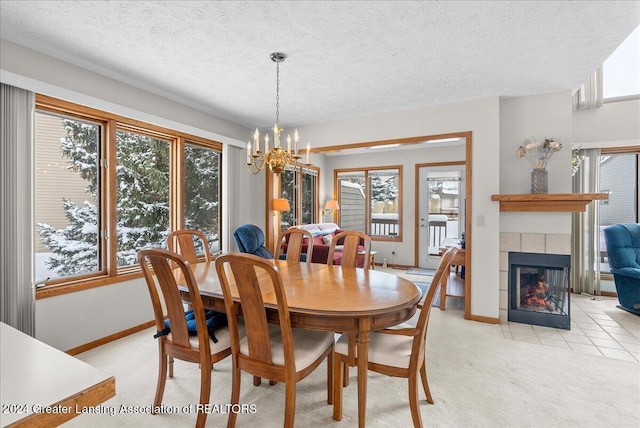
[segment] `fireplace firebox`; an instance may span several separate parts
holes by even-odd
[[[570,330],[570,303],[569,298],[571,257],[566,255],[514,252],[509,252],[509,296],[508,319],[510,321]]]

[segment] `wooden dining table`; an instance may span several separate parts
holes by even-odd
[[[413,316],[421,297],[421,291],[413,282],[389,273],[359,268],[345,268],[323,264],[290,262],[282,260],[273,260],[281,275],[290,312],[291,323],[293,327],[315,330],[339,332],[351,332],[356,334],[357,347],[358,399],[358,415],[359,427],[364,427],[366,418],[367,372],[369,333],[404,322]],[[224,301],[214,262],[200,262],[192,267],[205,308],[224,311]],[[265,274],[258,273],[258,278],[264,278],[263,297],[270,322],[278,323],[276,300],[272,287]],[[190,299],[184,281],[177,272],[177,279],[183,300],[188,303]],[[237,298],[234,284],[230,284],[232,293]]]

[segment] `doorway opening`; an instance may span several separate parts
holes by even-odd
[[[418,232],[418,267],[422,268],[435,269],[439,263],[443,247],[460,246],[464,239],[465,221],[465,164],[461,162],[456,164],[429,166],[423,166],[419,167],[418,206],[419,227]]]

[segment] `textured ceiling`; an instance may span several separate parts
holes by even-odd
[[[640,24],[640,2],[554,1],[499,2],[435,1],[322,2],[88,1],[1,1],[0,6],[0,36],[5,39],[243,125],[265,127],[272,125],[275,118],[275,64],[268,58],[272,51],[283,51],[288,57],[280,67],[280,120],[285,127],[494,96],[517,96],[574,89]]]

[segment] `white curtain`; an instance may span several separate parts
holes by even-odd
[[[587,206],[585,212],[579,212],[573,213],[572,222],[572,235],[573,239],[571,285],[575,293],[584,293],[600,296],[600,263],[599,252],[600,244],[599,205],[598,201],[592,201]],[[580,154],[584,156],[582,163],[573,178],[573,193],[599,193],[600,167],[600,148],[593,149],[580,150]]]
[[[603,105],[603,84],[602,65],[590,75],[585,82],[573,95],[573,111],[582,110],[586,110],[598,108]]]
[[[33,199],[34,109],[34,93],[4,84],[0,84],[0,268],[0,321],[12,326],[31,336],[35,336],[35,287],[33,281]]]

